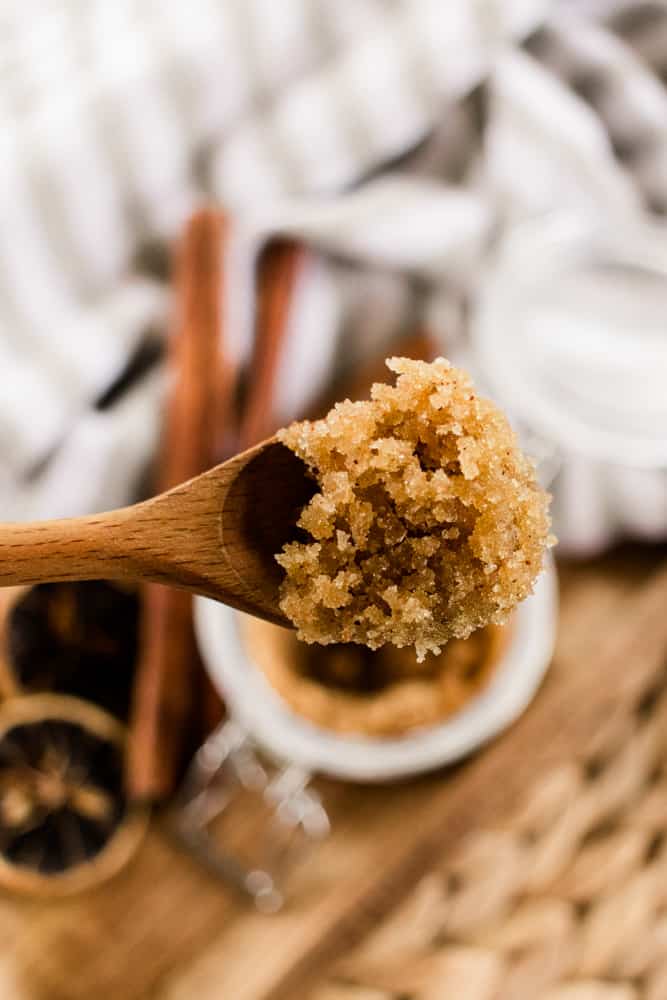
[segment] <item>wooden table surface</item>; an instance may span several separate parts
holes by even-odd
[[[631,696],[633,679],[663,668],[667,646],[667,549],[626,546],[599,560],[560,566],[562,602],[557,651],[545,684],[521,721],[483,752],[457,769],[393,787],[366,789],[330,783],[322,787],[333,822],[333,834],[296,867],[290,882],[292,903],[277,916],[261,916],[181,854],[156,824],[130,866],[112,882],[76,899],[51,904],[0,897],[0,996],[6,1000],[116,1000],[192,1000],[381,1000],[391,994],[346,985],[345,962],[401,908],[428,872],[461,847],[472,832],[502,821],[556,763],[570,758],[620,701]],[[409,937],[416,917],[406,913],[402,931]],[[403,991],[405,997],[437,996]]]

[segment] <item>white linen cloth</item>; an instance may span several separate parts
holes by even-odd
[[[272,233],[298,233],[321,250],[301,276],[281,378],[278,408],[287,420],[321,387],[333,368],[378,348],[407,324],[427,324],[448,351],[467,336],[467,312],[493,243],[516,221],[549,208],[619,220],[667,210],[667,94],[660,79],[667,69],[667,11],[662,4],[549,2],[545,0],[247,0],[22,0],[0,0],[0,515],[4,519],[60,515],[107,507],[130,500],[155,447],[164,380],[158,367],[148,371],[105,409],[97,405],[147,336],[164,336],[169,291],[160,269],[147,263],[176,236],[190,210],[213,197],[237,222],[229,260],[230,332],[240,356],[247,357],[251,335],[253,258]],[[665,472],[612,468],[571,455],[556,483],[556,528],[566,547],[589,552],[625,532],[646,537],[667,537],[667,477]]]

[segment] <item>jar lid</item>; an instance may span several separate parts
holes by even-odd
[[[503,238],[492,266],[482,281],[471,324],[474,360],[482,379],[509,414],[562,450],[621,465],[657,468],[667,464],[667,228],[655,222],[626,223],[613,229],[574,217],[551,215],[520,224]]]

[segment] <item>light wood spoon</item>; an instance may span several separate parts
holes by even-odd
[[[273,557],[295,533],[295,520],[316,489],[302,461],[273,437],[197,477],[145,502],[110,512],[62,520],[0,524],[0,586],[95,579],[140,579],[158,582],[212,597],[239,609],[282,625],[290,625],[278,607],[278,589],[283,573]]]

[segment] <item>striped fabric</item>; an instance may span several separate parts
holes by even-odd
[[[296,233],[323,250],[303,278],[278,404],[287,420],[326,379],[341,357],[371,351],[407,322],[428,321],[447,345],[466,332],[467,305],[487,249],[503,224],[552,205],[634,215],[667,208],[667,96],[660,77],[667,71],[667,50],[654,42],[667,36],[667,10],[635,1],[589,4],[590,12],[566,0],[254,0],[0,0],[0,360],[4,377],[0,397],[0,517],[34,517],[100,508],[129,499],[155,446],[162,386],[159,369],[149,369],[106,409],[97,404],[144,342],[164,334],[168,295],[161,259],[192,207],[212,197],[234,214],[238,232],[230,251],[232,331],[240,356],[249,352],[253,256],[271,232]],[[627,516],[625,495],[610,531],[667,532],[667,518]],[[591,467],[591,491],[611,489],[604,475]],[[661,475],[651,474],[656,490],[665,489]],[[589,544],[580,524],[575,544]],[[301,369],[309,379],[289,377]]]

